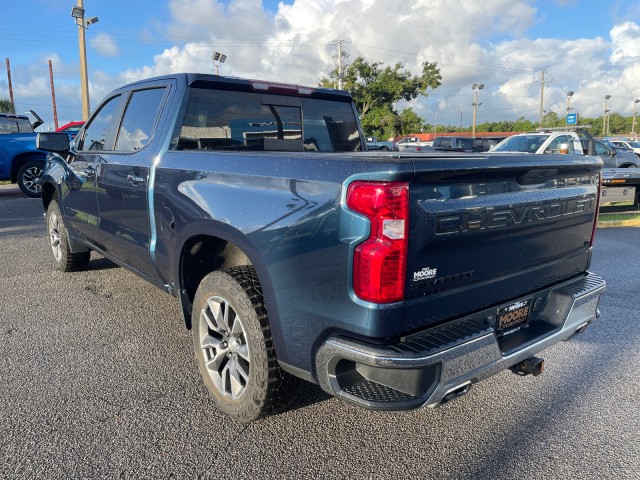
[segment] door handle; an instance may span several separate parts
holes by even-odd
[[[127,175],[127,180],[135,186],[136,186],[141,183],[144,183],[144,178],[139,176],[135,173],[131,173]]]

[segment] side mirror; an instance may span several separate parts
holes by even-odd
[[[40,132],[36,138],[36,148],[41,150],[59,153],[64,152],[68,152],[70,149],[70,144],[68,135],[63,132],[45,132],[47,133]]]

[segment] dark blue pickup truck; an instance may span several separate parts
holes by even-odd
[[[367,152],[357,113],[348,94],[339,91],[197,74],[178,74],[132,83],[111,93],[98,107],[70,148],[67,134],[39,134],[38,146],[50,152],[42,183],[42,197],[54,267],[65,272],[86,268],[92,251],[110,259],[178,298],[205,384],[221,411],[244,423],[284,409],[294,396],[299,379],[317,383],[330,394],[370,409],[399,410],[432,407],[465,394],[474,383],[509,367],[516,373],[540,375],[544,364],[536,353],[585,329],[598,315],[598,302],[606,282],[589,272],[602,162],[595,158],[563,155],[435,154]],[[153,317],[135,320],[153,332]]]

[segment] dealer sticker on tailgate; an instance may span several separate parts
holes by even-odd
[[[517,301],[509,305],[498,308],[497,313],[497,317],[496,328],[497,332],[501,332],[526,324],[529,317],[531,302],[531,298]]]

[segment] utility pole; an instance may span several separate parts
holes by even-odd
[[[460,133],[462,133],[462,117],[463,113],[462,109],[459,109],[460,119]]]
[[[336,40],[330,43],[332,45],[336,45],[338,49],[337,56],[332,57],[337,59],[338,79],[337,88],[342,91],[343,88],[343,73],[344,63],[349,54],[347,51],[343,51],[343,44],[347,42],[344,40]]]
[[[54,125],[56,131],[59,125],[58,124],[57,108],[56,105],[55,91],[53,75],[52,64],[50,58],[48,61],[50,77],[50,83],[52,99],[53,114],[54,120]]]
[[[11,73],[10,66],[10,62],[9,58],[6,58],[6,65],[8,80],[8,84],[10,99],[13,111],[12,113],[16,114],[12,85]]]
[[[550,83],[549,81],[545,81],[545,72],[543,69],[541,72],[541,77],[539,81],[541,85],[540,97],[539,116],[539,128],[542,128],[544,112],[543,104],[544,106],[544,87],[545,83]]]

